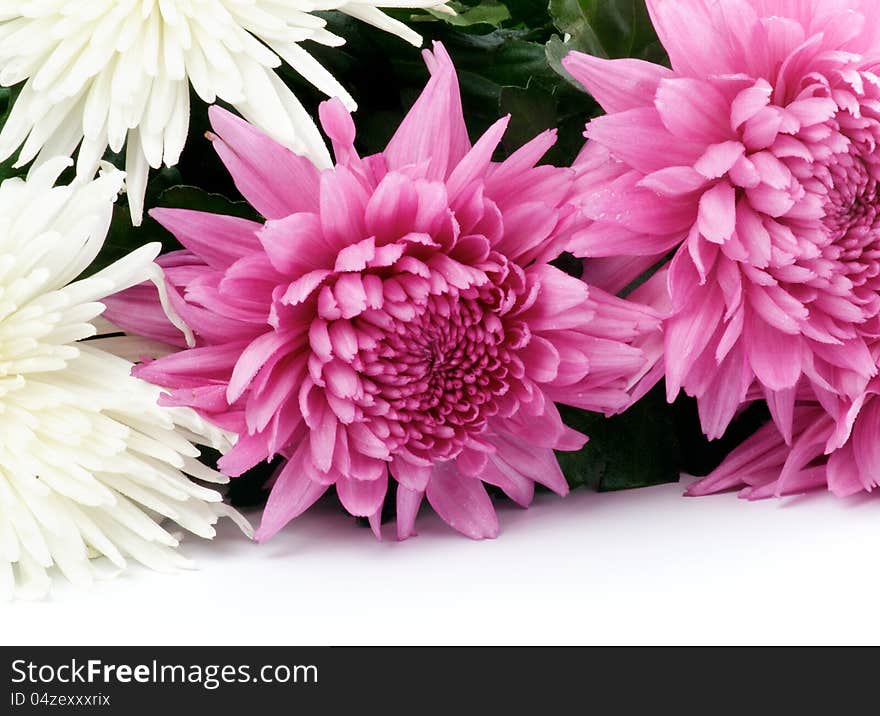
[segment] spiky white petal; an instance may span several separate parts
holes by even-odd
[[[311,12],[336,9],[418,45],[422,39],[407,26],[382,13],[378,8],[444,7],[440,0],[0,0],[0,84],[8,87],[27,80],[0,137],[0,162],[21,149],[17,164],[73,153],[81,145],[78,162],[79,176],[92,176],[107,147],[118,153],[127,142],[126,165],[132,219],[139,225],[149,169],[177,164],[187,138],[190,107],[189,83],[204,102],[224,101],[234,106],[243,116],[297,153],[309,155],[320,165],[329,166],[329,154],[310,115],[273,70],[285,61],[322,92],[340,97],[351,110],[356,106],[348,91],[298,43],[308,40],[334,47],[345,41],[327,30],[325,21]]]
[[[220,494],[189,479],[223,483],[227,478],[199,463],[195,441],[224,451],[230,439],[188,410],[159,407],[160,389],[131,376],[132,364],[122,356],[136,349],[118,337],[101,337],[103,297],[151,278],[160,245],[148,245],[86,279],[75,280],[97,255],[105,238],[115,199],[123,184],[123,174],[109,167],[97,180],[78,180],[69,186],[54,186],[70,159],[51,159],[33,172],[28,180],[11,179],[0,185],[0,594],[41,597],[50,587],[49,569],[55,566],[74,583],[89,583],[94,575],[93,556],[103,555],[121,569],[129,557],[162,571],[189,565],[175,550],[179,540],[159,524],[164,517],[199,536],[212,538],[217,519],[224,515],[240,518],[221,502]]]

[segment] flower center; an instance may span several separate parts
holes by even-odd
[[[850,152],[839,156],[837,162],[829,167],[829,173],[822,179],[827,189],[824,223],[834,241],[841,244],[845,253],[854,258],[860,254],[860,249],[872,243],[877,228],[878,208],[878,190],[877,181],[871,175],[864,161]]]
[[[769,272],[801,307],[784,298],[786,309],[798,313],[809,323],[809,335],[825,343],[847,341],[876,331],[880,308],[880,164],[876,149],[880,134],[880,124],[873,110],[873,97],[880,89],[872,87],[860,110],[838,105],[836,113],[826,121],[801,131],[797,136],[813,157],[811,163],[795,157],[785,161],[805,194],[801,207],[784,222],[791,231],[787,239],[778,231],[774,237],[785,240],[777,245]],[[830,89],[815,95],[829,98]]]
[[[375,350],[362,355],[364,372],[376,388],[376,397],[389,406],[382,418],[395,421],[401,428],[398,442],[415,452],[430,450],[435,457],[439,452],[449,458],[455,456],[468,436],[483,429],[487,419],[498,411],[493,398],[508,392],[509,359],[505,331],[490,289],[472,287],[461,292],[431,295],[417,307],[412,318],[398,322],[379,343]]]
[[[848,321],[858,325],[880,315],[880,218],[880,194],[871,161],[872,157],[864,154],[851,147],[850,151],[836,155],[835,161],[827,164],[827,172],[819,177],[827,191],[824,209],[823,223],[827,232],[827,244],[822,247],[820,257],[808,264],[820,277],[814,283],[823,289],[824,297],[820,302],[825,310],[842,326]],[[854,326],[845,332],[850,335],[856,330]],[[849,306],[845,308],[841,299]]]

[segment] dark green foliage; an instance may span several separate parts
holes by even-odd
[[[550,0],[549,13],[556,28],[570,39],[565,43],[569,49],[574,49],[597,56],[610,58],[633,57],[658,62],[663,60],[663,50],[658,41],[643,0]]]
[[[734,420],[722,438],[714,441],[708,441],[702,434],[695,400],[682,396],[673,404],[673,409],[676,431],[683,446],[681,469],[685,473],[696,476],[704,476],[718,466],[726,455],[771,418],[765,403],[759,402],[753,404],[741,412]]]
[[[572,487],[584,485],[603,491],[617,490],[678,481],[682,463],[682,451],[676,434],[674,411],[665,401],[662,384],[624,414],[606,419],[602,416],[562,406],[560,410],[565,421],[569,426],[589,436],[588,444],[578,453],[557,452],[557,456],[564,473]]]
[[[227,493],[228,500],[238,508],[244,509],[261,506],[265,503],[269,493],[270,481],[275,471],[283,462],[283,458],[276,458],[270,462],[263,462],[253,468],[246,473],[230,481]],[[216,459],[220,455],[212,455],[207,459],[207,464],[216,466]]]
[[[0,129],[4,126],[12,109],[14,102],[20,91],[20,86],[10,88],[0,87]],[[17,158],[16,154],[14,156],[0,163],[0,181],[23,174],[25,170],[13,168]]]

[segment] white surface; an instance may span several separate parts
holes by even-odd
[[[331,644],[860,643],[880,643],[875,604],[880,588],[880,498],[839,500],[825,494],[751,504],[729,495],[695,499],[682,499],[680,484],[627,492],[600,494],[579,490],[563,500],[546,494],[528,511],[501,504],[502,535],[496,541],[474,542],[457,536],[423,510],[419,536],[403,543],[375,541],[368,529],[361,528],[325,503],[290,525],[270,543],[260,546],[246,542],[227,524],[214,544],[188,538],[183,549],[199,562],[200,570],[167,576],[138,568],[83,593],[61,582],[48,602],[0,605],[0,641],[7,644]]]

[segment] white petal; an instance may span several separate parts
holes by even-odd
[[[96,152],[121,151],[132,130],[139,130],[140,146],[129,167],[133,217],[141,217],[140,190],[145,165],[174,164],[179,159],[187,134],[189,93],[173,86],[186,81],[204,102],[213,103],[218,97],[237,107],[271,135],[295,151],[311,155],[323,167],[330,159],[315,127],[289,89],[276,77],[266,80],[266,73],[284,61],[325,94],[340,97],[351,110],[356,103],[343,86],[298,43],[308,40],[335,48],[345,41],[327,30],[325,21],[311,12],[336,9],[419,46],[422,38],[408,26],[386,15],[380,8],[448,8],[436,0],[369,0],[365,1],[304,0],[294,3],[271,0],[112,0],[43,0],[28,2],[0,1],[0,83],[8,86],[27,81],[0,136],[0,162],[11,156],[28,140],[21,161],[44,160],[53,152],[40,150],[51,141],[53,151],[73,152],[76,143],[75,117],[58,118],[62,107],[79,115],[83,135],[89,139],[79,170],[84,176],[94,164]],[[63,138],[51,140],[63,125]],[[84,103],[70,102],[82,96]]]
[[[179,536],[159,523],[166,518],[197,536],[211,538],[220,516],[231,516],[250,535],[250,526],[223,504],[221,494],[191,479],[221,483],[227,478],[197,461],[197,442],[228,450],[233,439],[189,410],[158,406],[161,389],[131,376],[132,363],[114,353],[129,354],[143,343],[123,337],[86,340],[112,327],[99,320],[105,296],[147,280],[162,286],[162,273],[154,262],[160,244],[146,245],[86,279],[76,278],[95,259],[105,241],[114,203],[122,185],[123,173],[105,165],[99,177],[80,177],[68,186],[54,186],[60,174],[72,164],[68,157],[55,157],[32,168],[27,179],[13,179],[0,184],[0,597],[40,598],[48,592],[55,570],[77,585],[89,585],[99,571],[94,558],[103,555],[121,570],[129,557],[155,569],[172,570],[192,566],[177,551]],[[141,147],[135,130],[130,146]]]

